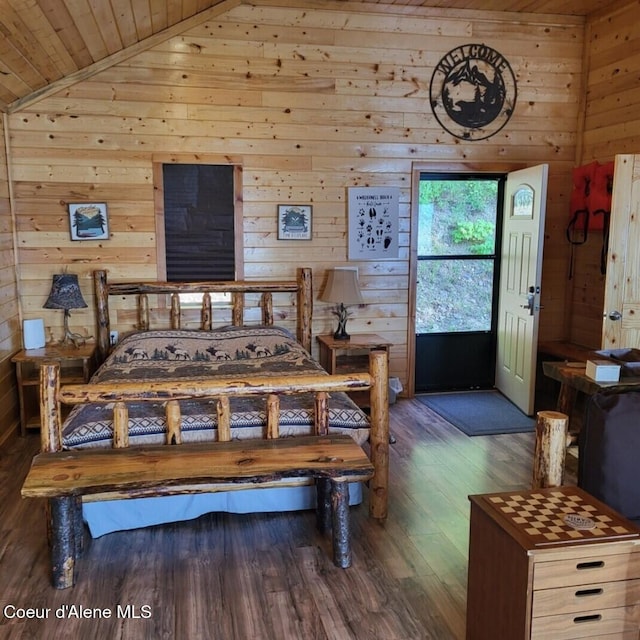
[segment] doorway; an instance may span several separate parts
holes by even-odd
[[[487,389],[494,387],[498,320],[497,310],[500,269],[500,254],[505,174],[436,173],[422,172],[419,177],[418,193],[417,258],[415,333],[415,392],[469,389]]]

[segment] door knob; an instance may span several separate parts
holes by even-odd
[[[527,296],[527,304],[519,305],[524,309],[528,309],[530,315],[534,315],[535,305],[535,298],[534,289],[535,288],[531,287]]]
[[[622,315],[619,311],[615,310],[606,314],[610,320],[617,321],[621,320],[622,319]]]

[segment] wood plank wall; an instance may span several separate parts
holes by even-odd
[[[640,23],[637,18],[640,11],[640,2],[633,0],[615,11],[589,18],[586,31],[586,60],[588,67],[586,78],[584,129],[579,154],[579,166],[595,160],[602,162],[612,160],[616,154],[640,152],[640,91],[637,80],[640,69],[640,58],[637,52],[640,45]],[[601,270],[601,254],[603,239],[600,231],[589,235],[586,244],[575,248],[574,276],[570,284],[570,303],[569,338],[575,343],[595,348],[600,348],[604,297],[605,277]]]
[[[274,4],[262,0],[240,6],[9,117],[19,236],[20,288],[25,317],[45,315],[45,325],[59,333],[63,315],[42,309],[52,274],[65,268],[80,275],[84,296],[91,305],[90,271],[105,266],[113,278],[155,279],[157,262],[153,196],[153,160],[208,161],[223,158],[243,164],[244,270],[247,278],[290,278],[299,265],[314,267],[316,295],[321,291],[325,268],[347,263],[346,189],[350,186],[396,186],[401,189],[400,258],[389,262],[357,262],[367,306],[355,309],[349,327],[352,332],[377,332],[392,342],[391,374],[407,380],[411,186],[412,163],[486,168],[550,163],[543,287],[541,340],[565,337],[567,250],[563,234],[576,150],[578,111],[581,93],[584,23],[580,18],[377,5],[346,6],[339,2],[325,2],[310,9],[308,3],[291,1]],[[441,129],[429,107],[429,85],[435,64],[447,51],[466,43],[486,43],[507,57],[518,79],[518,102],[514,116],[503,130],[485,141],[464,142]],[[67,202],[105,201],[109,208],[111,238],[107,241],[72,242],[69,238]],[[313,241],[277,241],[276,208],[278,203],[313,204]],[[314,333],[332,331],[334,320],[327,304],[316,304]],[[92,332],[93,317],[91,309],[72,313],[72,329]],[[127,329],[131,316],[118,316],[119,330]]]
[[[0,118],[0,283],[0,445],[14,432],[19,420],[19,415],[14,366],[10,357],[21,347],[21,339],[16,282],[14,242],[14,226],[11,214],[4,118]]]

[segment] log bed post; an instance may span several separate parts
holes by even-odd
[[[209,292],[205,292],[203,295],[201,310],[201,328],[206,331],[210,331],[212,328],[212,307],[211,296]]]
[[[230,428],[231,419],[230,402],[228,396],[221,396],[216,403],[216,407],[218,422],[218,441],[231,441],[231,426]]]
[[[244,320],[244,293],[242,292],[234,291],[232,294],[232,322],[233,326],[243,326]]]
[[[110,345],[110,341],[109,337],[110,331],[110,324],[108,300],[107,274],[105,270],[97,270],[93,272],[94,280],[94,290],[96,301],[97,344],[100,363],[104,361],[109,351]]]
[[[129,445],[129,428],[128,424],[129,420],[128,408],[125,402],[118,401],[114,403],[113,414],[113,448],[127,448]]]
[[[73,496],[50,498],[47,503],[47,537],[51,555],[52,581],[54,587],[60,589],[68,588],[75,584],[75,559],[81,554],[83,543],[82,536],[81,501]],[[40,378],[41,452],[56,452],[62,450],[62,428],[61,407],[58,397],[60,386],[59,364],[52,363],[41,365]]]
[[[372,386],[370,392],[370,458],[376,472],[370,483],[370,495],[369,512],[372,517],[378,519],[385,519],[387,515],[389,469],[389,427],[388,382],[388,359],[386,350],[371,350],[369,357],[370,374],[372,378]]]
[[[298,270],[297,279],[297,340],[310,354],[312,347],[312,316],[313,302],[312,279],[312,273],[310,268],[302,268]]]
[[[181,329],[181,311],[180,298],[178,293],[174,292],[171,296],[171,305],[170,320],[172,329]]]
[[[261,305],[262,311],[262,324],[268,326],[272,326],[274,322],[273,311],[273,297],[271,292],[264,292],[261,299],[262,301]]]
[[[138,310],[138,329],[141,331],[145,331],[149,330],[150,325],[150,321],[149,302],[148,297],[146,293],[140,293],[137,298]]]
[[[61,406],[58,399],[60,387],[60,365],[56,363],[42,364],[40,371],[40,385],[39,389],[41,425],[41,452],[54,452],[62,450],[62,427]]]
[[[167,444],[172,445],[182,444],[181,419],[181,410],[178,401],[174,400],[171,400],[167,402],[165,409],[167,429]]]

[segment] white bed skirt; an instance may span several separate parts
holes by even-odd
[[[293,511],[299,510],[314,509],[316,501],[316,491],[314,486],[264,488],[212,493],[92,502],[83,503],[83,516],[92,537],[96,538],[112,532],[140,528],[155,525],[194,519],[211,512],[247,513]],[[362,500],[362,483],[349,483],[350,505],[360,504]]]

